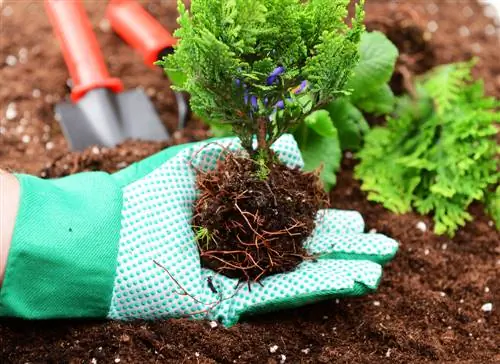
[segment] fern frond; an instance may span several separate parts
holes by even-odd
[[[362,180],[362,189],[369,192],[368,198],[377,202],[398,213],[406,211],[403,207],[413,207],[421,214],[433,213],[436,233],[453,235],[456,230],[472,219],[467,210],[472,201],[484,201],[489,187],[498,185],[500,178],[498,155],[499,149],[494,137],[498,132],[494,122],[499,122],[498,101],[485,96],[482,82],[472,82],[471,63],[459,63],[438,68],[418,81],[416,87],[420,97],[415,101],[403,96],[399,101],[395,116],[388,119],[386,127],[373,129],[367,136],[365,146],[358,155],[361,160],[355,171],[356,177]]]

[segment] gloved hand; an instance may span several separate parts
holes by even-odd
[[[196,169],[206,170],[212,168],[223,150],[241,149],[238,138],[227,138],[213,141],[182,145],[170,148],[112,175],[101,172],[89,172],[54,180],[45,180],[25,175],[18,175],[21,187],[21,200],[3,286],[0,292],[0,315],[36,319],[82,317],[107,317],[113,319],[149,319],[173,317],[205,318],[220,321],[227,326],[235,324],[241,315],[282,309],[330,298],[365,294],[376,289],[382,275],[382,266],[394,256],[397,250],[397,243],[384,235],[363,233],[364,223],[359,213],[352,211],[323,210],[318,213],[316,229],[306,243],[307,250],[319,258],[314,261],[304,261],[294,271],[265,278],[258,284],[237,284],[237,280],[226,277],[201,267],[199,255],[191,225],[192,207],[197,195],[195,187]],[[274,148],[281,160],[291,166],[303,165],[294,137],[286,134],[275,143]]]

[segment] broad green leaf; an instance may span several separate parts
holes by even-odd
[[[337,137],[337,131],[333,125],[329,112],[326,110],[317,110],[311,114],[306,117],[304,121],[306,125],[320,135],[326,137]]]
[[[364,98],[377,89],[389,81],[393,73],[398,55],[398,49],[383,33],[376,31],[377,32],[364,33],[361,38],[360,49],[360,61],[354,70],[354,73],[347,86],[353,90],[351,98],[354,99]]]
[[[294,131],[294,136],[298,143],[305,164],[304,171],[311,171],[322,167],[320,176],[324,184],[325,190],[328,191],[336,184],[336,173],[340,165],[341,155],[341,151],[337,131],[333,125],[328,113],[324,110],[320,110],[308,116],[305,122],[300,125],[298,129]]]
[[[335,127],[337,129],[342,150],[348,149],[355,151],[359,149],[362,143],[363,137],[369,130],[369,126],[361,112],[346,99],[339,99],[326,106]]]
[[[393,93],[391,89],[387,83],[382,86],[369,94],[365,98],[357,99],[354,103],[357,107],[366,112],[377,115],[381,115],[388,114],[393,111],[395,103],[395,98]]]
[[[234,136],[234,134],[232,130],[232,126],[229,124],[224,124],[220,123],[210,122],[210,131],[213,136],[219,138],[223,137]]]

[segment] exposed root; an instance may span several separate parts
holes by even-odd
[[[327,207],[327,196],[323,189],[317,173],[304,173],[297,169],[291,169],[277,162],[271,162],[268,179],[263,180],[256,175],[258,164],[251,159],[228,153],[223,161],[219,161],[216,170],[205,173],[198,171],[197,186],[201,193],[195,205],[194,226],[201,226],[209,231],[209,239],[203,240],[203,244],[198,244],[203,265],[223,274],[249,282],[257,282],[266,276],[292,270],[307,257],[302,243],[311,233],[314,227],[314,218],[319,208]]]

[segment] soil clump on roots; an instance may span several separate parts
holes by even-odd
[[[318,174],[314,172],[303,172],[296,168],[290,168],[274,160],[269,166],[268,175],[265,179],[258,177],[259,166],[253,159],[230,153],[212,171],[200,172],[197,179],[197,186],[201,194],[195,204],[193,222],[201,257],[202,265],[222,274],[248,282],[257,282],[266,276],[292,270],[305,259],[314,259],[306,254],[303,244],[304,240],[312,233],[316,214],[320,208],[326,207],[328,198],[322,187]]]

